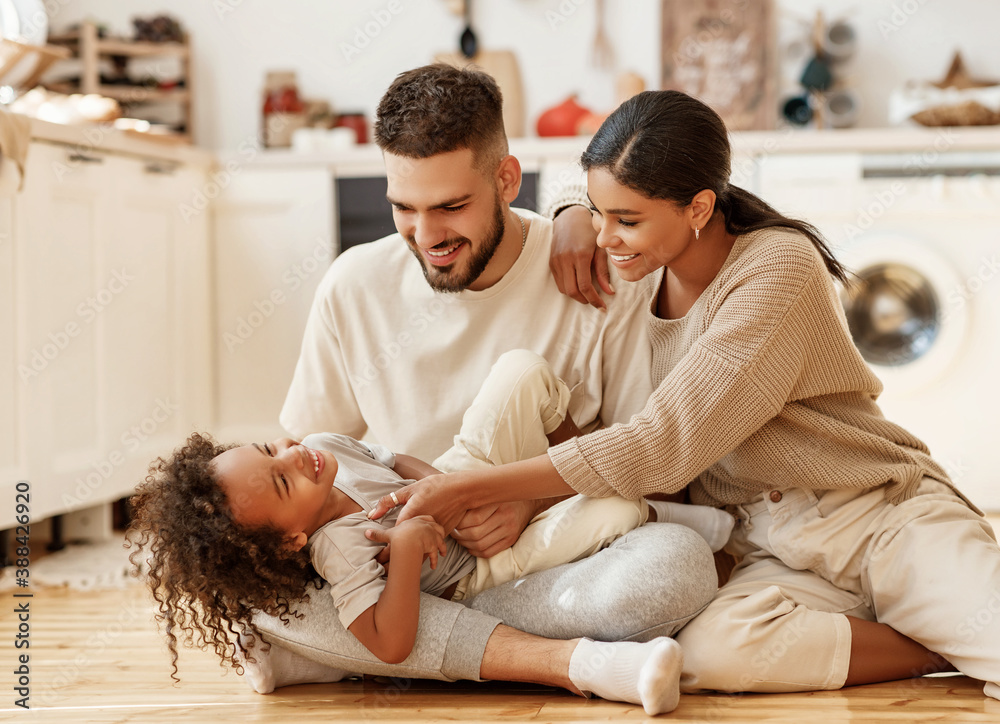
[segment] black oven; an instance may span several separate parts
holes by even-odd
[[[341,251],[356,245],[373,241],[395,232],[390,205],[385,198],[387,182],[385,177],[338,177],[335,182],[338,214],[338,228]],[[515,207],[538,211],[538,172],[524,172],[519,194],[512,205]]]

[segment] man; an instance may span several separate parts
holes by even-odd
[[[491,126],[488,120],[500,105],[499,92],[491,96],[476,74],[463,75],[446,66],[394,84],[381,104],[375,134],[384,151],[390,200],[399,234],[349,250],[337,259],[320,285],[305,334],[301,355],[280,420],[295,438],[322,430],[373,439],[394,450],[431,462],[449,447],[465,412],[498,356],[511,349],[526,348],[543,355],[574,393],[569,413],[585,433],[598,425],[624,421],[643,406],[652,391],[648,342],[640,307],[648,296],[636,285],[628,285],[608,314],[580,308],[558,292],[546,267],[552,224],[533,214],[516,215],[509,207],[520,186],[520,166],[508,152],[502,125]],[[430,110],[420,94],[437,83],[455,100]],[[523,509],[517,529],[497,543],[509,545],[537,510]],[[475,553],[487,557],[499,549],[459,537]]]
[[[497,357],[508,350],[525,347],[543,355],[571,388],[570,414],[583,431],[625,420],[642,407],[652,390],[641,285],[621,290],[604,311],[578,304],[560,293],[548,272],[551,221],[509,208],[520,186],[520,165],[507,151],[500,93],[493,79],[482,73],[435,64],[398,76],[379,104],[374,137],[384,152],[390,201],[398,234],[346,251],[333,264],[319,287],[306,329],[301,355],[280,420],[295,438],[320,430],[373,439],[393,450],[431,461],[448,448],[466,410]],[[339,678],[340,672],[308,664],[298,654],[345,671],[431,678],[495,678],[563,684],[567,671],[566,642],[537,638],[521,631],[562,639],[587,635],[609,640],[670,635],[709,602],[717,584],[708,546],[684,528],[658,524],[634,531],[591,558],[498,587],[474,599],[470,608],[423,595],[417,646],[405,663],[395,667],[377,661],[344,631],[323,591],[298,608],[305,616],[286,627],[271,618],[257,621],[270,642],[279,644],[260,690],[287,683]],[[553,500],[474,511],[452,535],[477,555],[487,557],[509,546],[530,519]],[[603,652],[611,667],[618,654]]]

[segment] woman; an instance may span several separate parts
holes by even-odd
[[[606,120],[582,156],[598,241],[622,279],[650,284],[650,328],[656,389],[643,411],[630,421],[554,446],[546,455],[489,470],[429,477],[397,496],[406,505],[399,518],[431,513],[447,530],[473,505],[573,493],[634,497],[687,490],[692,502],[727,508],[740,520],[727,549],[742,560],[711,605],[677,635],[686,655],[681,690],[786,691],[828,689],[956,669],[987,682],[986,694],[1000,698],[1000,623],[990,607],[1000,589],[1000,552],[989,526],[931,458],[922,442],[883,417],[875,401],[882,387],[852,344],[832,279],[847,276],[812,226],[785,218],[755,196],[729,184],[730,150],[725,125],[709,107],[679,92],[654,90],[629,99]]]

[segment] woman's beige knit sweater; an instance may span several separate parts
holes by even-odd
[[[690,483],[691,502],[715,505],[748,502],[764,490],[800,487],[812,489],[869,488],[888,483],[887,496],[892,502],[908,498],[924,475],[951,484],[944,470],[931,459],[925,444],[883,416],[875,401],[883,388],[853,344],[834,285],[822,259],[808,237],[788,229],[766,229],[738,237],[722,269],[683,319],[663,320],[653,314],[662,271],[642,281],[650,286],[649,322],[653,349],[653,381],[657,388],[642,411],[625,424],[618,424],[551,448],[548,454],[560,474],[577,492],[599,497],[617,494],[630,499],[656,492],[677,492]]]

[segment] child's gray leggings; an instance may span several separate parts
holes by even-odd
[[[419,626],[415,648],[403,664],[391,665],[379,660],[342,626],[327,588],[310,592],[311,601],[296,605],[303,618],[291,618],[287,626],[275,617],[260,616],[255,620],[267,641],[313,660],[349,672],[396,677],[454,680],[459,679],[479,680],[480,665],[488,638],[499,623],[548,638],[569,639],[583,636],[602,641],[643,640],[674,633],[709,604],[718,588],[713,556],[704,539],[688,527],[667,523],[652,523],[633,530],[589,558],[543,571],[489,590],[461,604],[422,594]]]

